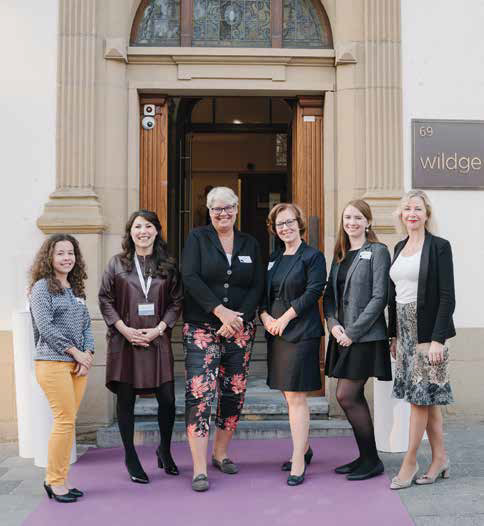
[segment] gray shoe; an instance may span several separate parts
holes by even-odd
[[[209,483],[207,475],[203,474],[201,474],[197,476],[192,480],[192,490],[199,492],[207,491],[209,488]]]
[[[213,466],[217,468],[221,471],[226,474],[235,474],[239,472],[238,467],[233,461],[228,458],[224,458],[221,462],[212,457],[212,462]]]

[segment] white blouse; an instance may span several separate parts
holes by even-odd
[[[390,269],[390,277],[395,284],[396,294],[396,302],[402,304],[412,303],[417,301],[418,282],[422,249],[412,256],[404,256],[400,253]]]

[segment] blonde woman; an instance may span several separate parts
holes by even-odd
[[[389,334],[391,338],[391,354],[397,359],[393,393],[396,398],[403,398],[411,404],[409,447],[397,476],[392,480],[391,489],[402,489],[410,486],[417,475],[419,469],[416,454],[426,430],[432,450],[432,461],[425,474],[416,480],[417,485],[432,484],[440,474],[444,478],[449,477],[449,463],[444,445],[442,413],[439,406],[452,403],[453,399],[448,372],[448,353],[445,342],[456,334],[452,318],[455,305],[453,266],[451,246],[448,241],[430,233],[429,229],[432,218],[432,208],[427,194],[420,190],[412,190],[404,196],[396,213],[407,237],[396,245],[390,273],[389,324]]]

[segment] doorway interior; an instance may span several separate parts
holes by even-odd
[[[292,101],[288,99],[269,97],[199,97],[195,98],[181,98],[174,101],[171,123],[177,155],[169,174],[169,184],[176,192],[169,215],[169,236],[170,249],[180,257],[186,237],[192,228],[208,224],[209,220],[206,204],[206,195],[214,186],[228,186],[238,195],[239,201],[237,228],[254,236],[259,242],[265,262],[275,247],[275,240],[268,234],[266,226],[267,215],[274,204],[291,199],[291,145]]]

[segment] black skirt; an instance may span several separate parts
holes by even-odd
[[[315,338],[294,343],[288,342],[278,336],[271,338],[268,343],[268,374],[267,383],[270,388],[285,391],[301,392],[317,390],[322,388],[319,361],[320,338]]]
[[[374,377],[382,381],[392,381],[391,367],[391,363],[388,340],[383,340],[371,342],[356,343],[348,347],[343,347],[338,344],[335,339],[331,336],[328,343],[325,365],[325,374],[330,377],[358,380],[367,378]]]

